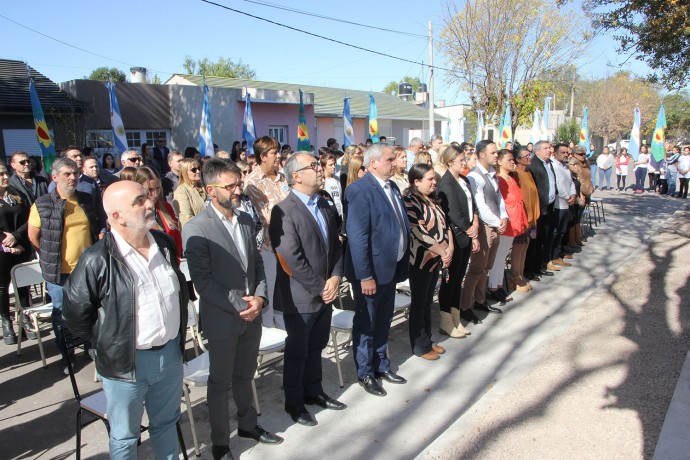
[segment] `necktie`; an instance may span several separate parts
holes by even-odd
[[[318,208],[318,204],[317,200],[312,198],[308,202],[308,206],[311,212],[315,219],[323,237],[324,242],[327,246],[328,242],[328,238],[326,224],[323,216]]]
[[[551,170],[554,176],[554,180],[555,194],[558,195],[557,177],[554,169],[553,164],[550,160],[548,163]]]
[[[401,229],[402,242],[400,246],[400,251],[399,256],[401,257],[404,251],[407,246],[407,230],[404,222],[402,216],[397,200],[390,184],[387,182],[385,186],[388,195],[395,212],[397,219]]]

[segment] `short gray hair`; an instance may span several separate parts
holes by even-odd
[[[368,169],[372,160],[379,160],[382,156],[385,150],[388,149],[393,150],[391,146],[386,144],[377,143],[373,144],[366,149],[363,161],[363,166]]]
[[[283,168],[283,174],[285,175],[288,185],[293,186],[295,181],[293,175],[296,172],[300,169],[299,158],[303,156],[307,156],[313,160],[315,159],[313,155],[309,152],[302,151],[298,151],[293,153],[287,160]]]
[[[435,134],[433,135],[432,135],[429,142],[432,142],[436,140],[440,140],[443,141],[443,137],[439,134]]]
[[[423,143],[422,139],[418,137],[415,137],[411,139],[409,143],[409,146],[422,146],[423,144]]]
[[[549,144],[550,143],[546,140],[540,140],[534,144],[533,148],[535,151],[541,147],[541,145],[545,144]]]
[[[121,154],[120,159],[120,160],[124,168],[124,161],[129,160],[127,159],[131,156],[141,156],[139,151],[138,151],[134,149],[127,149]]]
[[[61,168],[67,167],[72,169],[78,173],[78,167],[75,161],[71,159],[66,157],[56,159],[51,166],[51,175],[57,175]]]

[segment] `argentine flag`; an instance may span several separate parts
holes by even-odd
[[[347,148],[349,145],[354,144],[354,132],[350,110],[350,100],[349,96],[344,98],[343,121],[344,133],[343,148]]]
[[[250,95],[249,91],[245,89],[246,93],[245,100],[245,108],[243,126],[243,131],[242,136],[245,141],[247,141],[247,155],[254,155],[253,144],[256,138],[256,134],[253,117],[251,109],[250,99]]]
[[[214,152],[211,129],[211,121],[210,106],[208,98],[208,87],[204,82],[203,89],[204,98],[201,121],[199,131],[200,135],[199,142],[199,151],[201,157],[208,156],[213,156]]]
[[[634,110],[634,121],[630,136],[630,141],[628,149],[628,153],[632,156],[635,161],[637,161],[639,156],[640,148],[640,124],[641,114],[640,110],[637,106]]]
[[[127,138],[126,140],[125,130],[121,116],[118,102],[115,90],[115,85],[111,78],[109,82],[105,84],[109,92],[110,100],[110,114],[111,124],[113,132],[114,148],[116,154],[120,154],[128,149]]]

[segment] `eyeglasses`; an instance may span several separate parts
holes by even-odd
[[[29,160],[19,160],[18,163],[23,166],[27,164],[28,162],[29,164]]]
[[[467,159],[464,157],[462,158],[457,158],[452,162],[456,163],[461,164],[467,163]]]
[[[196,173],[200,171],[200,168],[198,167],[193,167],[192,169],[191,167],[189,171],[193,172],[191,173]]]
[[[126,160],[132,163],[141,162],[142,160],[142,158],[140,157],[130,157]]]
[[[219,183],[213,184],[208,184],[208,186],[217,187],[222,188],[229,192],[231,192],[235,190],[238,186],[241,190],[243,187],[243,183],[242,181],[231,184],[217,184]]]
[[[294,172],[299,172],[307,169],[311,169],[317,172],[320,167],[320,163],[317,161],[313,161],[315,162],[312,162],[308,165],[297,170]]]

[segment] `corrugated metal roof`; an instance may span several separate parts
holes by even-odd
[[[29,85],[25,63],[21,61],[0,59],[0,111],[23,111],[31,112],[31,104],[29,92]],[[56,84],[34,69],[29,67],[31,75],[34,81],[41,105],[47,116],[52,108],[63,109],[81,108],[82,104],[72,98],[66,93],[60,90]]]
[[[350,97],[351,117],[356,118],[367,118],[369,113],[369,92],[365,91],[275,82],[207,76],[205,79],[208,86],[215,87],[240,89],[244,87],[261,89],[297,91],[301,89],[304,93],[314,93],[314,111],[316,116],[342,117],[344,97]],[[379,118],[388,119],[415,120],[428,120],[428,109],[422,108],[386,93],[378,92],[371,92],[376,100]],[[178,74],[179,77],[183,78],[196,85],[201,86],[204,80],[203,76]],[[437,114],[436,120],[445,120],[445,118]]]

